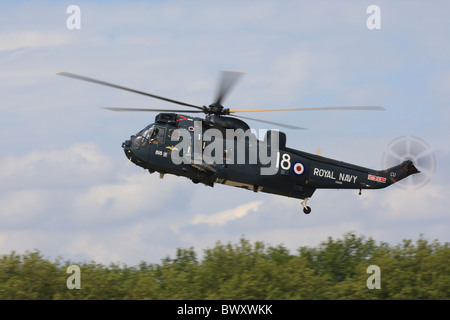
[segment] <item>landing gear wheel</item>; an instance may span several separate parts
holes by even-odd
[[[306,204],[309,199],[310,198],[305,198],[301,203],[301,204],[303,207],[303,211],[305,214],[309,214],[311,212],[311,208],[308,206]]]

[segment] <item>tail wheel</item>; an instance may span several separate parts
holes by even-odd
[[[311,208],[308,206],[306,204],[309,199],[310,198],[305,198],[301,203],[301,204],[303,207],[303,211],[305,214],[309,214],[311,212]]]

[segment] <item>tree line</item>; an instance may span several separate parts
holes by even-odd
[[[271,246],[259,241],[253,243],[243,237],[236,244],[216,242],[214,247],[203,250],[203,258],[199,259],[194,248],[177,249],[174,257],[168,256],[158,264],[143,262],[136,266],[114,263],[107,266],[92,261],[75,263],[58,258],[53,261],[48,260],[37,250],[23,254],[11,253],[2,255],[0,261],[0,299],[43,299],[47,300],[68,299],[127,299],[202,300],[207,299],[230,300],[351,299],[450,299],[450,243],[441,244],[436,240],[431,242],[420,236],[416,241],[404,240],[395,246],[351,233],[346,233],[339,239],[329,238],[315,247],[301,247],[292,255],[284,245]],[[66,268],[74,264],[79,266],[81,288],[69,290],[67,284],[69,275]],[[367,267],[374,265],[379,268],[378,278],[380,289],[369,288],[368,284],[373,276]]]

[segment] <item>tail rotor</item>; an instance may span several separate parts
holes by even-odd
[[[382,166],[388,168],[399,164],[404,161],[411,160],[420,172],[420,174],[414,175],[395,184],[396,185],[404,189],[417,189],[427,184],[435,173],[436,167],[436,159],[433,151],[429,144],[422,139],[412,136],[402,136],[395,139],[388,144],[382,156]]]

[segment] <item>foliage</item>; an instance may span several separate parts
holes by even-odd
[[[160,264],[149,264],[145,262],[133,267],[117,264],[106,266],[92,262],[74,263],[68,262],[62,263],[60,257],[53,262],[44,258],[38,250],[20,255],[14,251],[0,257],[0,299],[203,299],[347,299],[450,299],[450,248],[448,243],[440,244],[437,240],[430,242],[420,237],[415,243],[411,240],[404,240],[394,247],[386,243],[376,244],[374,240],[348,233],[341,240],[329,238],[316,247],[301,247],[294,256],[282,245],[272,247],[260,242],[251,243],[243,237],[235,244],[217,242],[214,247],[204,250],[204,258],[199,262],[194,248],[177,249],[175,258],[166,257]],[[66,271],[70,264],[77,264],[81,271],[81,289],[68,290],[66,283],[69,276]],[[370,274],[366,269],[371,265],[378,265],[381,271],[381,289],[369,289],[365,284]]]

